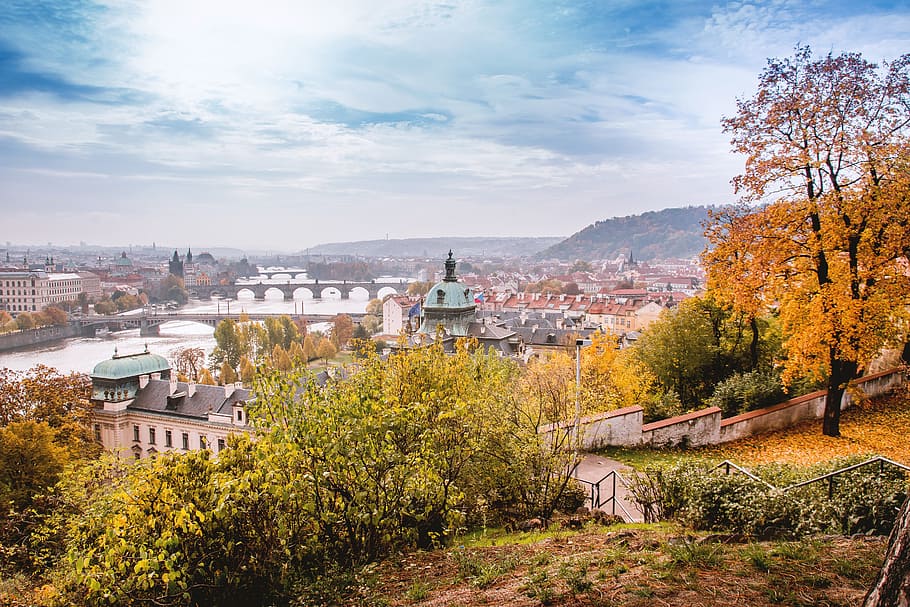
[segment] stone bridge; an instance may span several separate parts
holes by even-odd
[[[230,318],[238,322],[242,313],[232,314],[184,314],[172,312],[148,313],[130,315],[100,316],[90,316],[71,321],[71,323],[80,326],[84,335],[94,335],[97,328],[104,327],[114,330],[120,330],[139,327],[141,336],[155,336],[159,334],[161,324],[174,321],[186,321],[200,323],[215,327],[222,320]],[[335,315],[306,314],[301,316],[311,323],[328,322],[332,320]],[[287,314],[244,314],[245,318],[254,321],[263,321],[269,317],[279,317]],[[356,324],[360,322],[365,314],[348,314]]]
[[[284,299],[294,299],[296,292],[308,292],[313,299],[321,299],[330,293],[339,292],[341,299],[348,299],[352,291],[358,289],[366,291],[369,299],[380,298],[380,291],[384,295],[388,293],[404,293],[407,289],[407,282],[402,280],[393,282],[380,282],[318,281],[310,282],[288,282],[283,284],[269,283],[239,284],[227,285],[195,286],[187,287],[190,296],[201,299],[210,299],[214,296],[236,299],[238,293],[243,290],[253,292],[254,299],[263,300],[268,291],[273,290],[282,293]]]

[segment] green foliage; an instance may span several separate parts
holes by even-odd
[[[888,533],[907,494],[907,483],[902,473],[889,468],[865,467],[837,476],[832,485],[824,481],[785,491],[772,486],[784,488],[859,461],[847,458],[808,468],[798,468],[782,465],[770,465],[756,468],[753,472],[773,487],[737,473],[725,475],[721,469],[709,473],[708,468],[688,462],[647,471],[648,480],[633,484],[631,490],[637,501],[662,518],[676,519],[700,530],[733,531],[763,537],[801,537],[816,533]]]
[[[776,404],[785,400],[786,396],[784,389],[776,373],[755,371],[746,373],[736,373],[717,384],[714,393],[707,403],[710,406],[715,406],[721,409],[724,417],[734,416],[740,413]]]

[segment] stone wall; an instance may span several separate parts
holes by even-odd
[[[825,391],[818,391],[762,409],[748,412],[726,419],[721,419],[721,409],[713,407],[643,425],[643,412],[641,407],[636,406],[585,417],[580,420],[582,449],[593,450],[608,446],[646,446],[650,447],[701,446],[726,442],[790,426],[809,419],[821,419],[824,411]],[[858,379],[854,384],[870,397],[884,394],[904,384],[905,378],[903,369],[893,369]],[[541,428],[545,435],[559,428],[572,432],[575,424],[568,422]],[[842,409],[848,408],[852,402],[851,394],[845,393]]]
[[[75,323],[63,326],[51,326],[9,333],[0,335],[0,352],[26,347],[71,337],[78,337],[80,334],[80,329]]]

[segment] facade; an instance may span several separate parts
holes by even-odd
[[[209,449],[216,453],[225,447],[229,434],[250,431],[245,408],[251,394],[239,384],[212,386],[177,381],[166,359],[147,350],[141,353],[121,356],[116,351],[113,357],[96,365],[92,373],[92,424],[96,439],[107,449],[117,452],[120,456],[139,458],[162,452]]]
[[[34,270],[30,271],[0,271],[0,310],[5,310],[14,316],[23,312],[38,312],[50,305],[77,299],[83,288],[81,275],[73,273],[61,273]]]
[[[419,315],[419,307],[420,298],[406,295],[389,295],[384,299],[382,312],[383,316],[383,328],[382,333],[385,335],[399,335],[403,330],[408,329],[407,332],[411,332],[411,318],[416,323],[417,319],[414,317]]]

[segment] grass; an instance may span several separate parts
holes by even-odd
[[[659,604],[674,607],[697,604],[707,607],[736,604],[764,607],[775,605],[851,605],[859,603],[876,574],[886,545],[885,538],[854,538],[828,537],[800,542],[759,542],[747,544],[727,544],[708,541],[705,536],[667,524],[605,530],[594,527],[544,536],[530,544],[524,534],[501,535],[499,545],[469,545],[442,551],[406,554],[407,567],[392,560],[381,564],[369,593],[393,606],[494,605],[504,604],[524,606],[615,605],[641,606]]]

